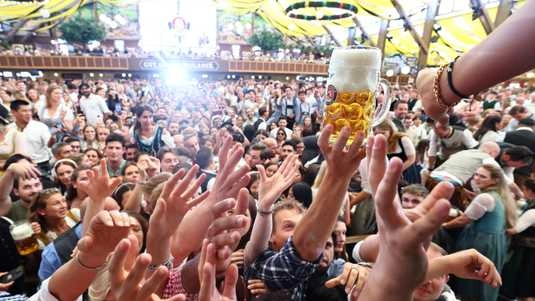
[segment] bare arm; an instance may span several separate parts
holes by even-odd
[[[272,230],[272,214],[266,212],[271,212],[273,204],[280,196],[293,182],[294,176],[297,171],[298,166],[297,161],[297,155],[292,155],[287,158],[276,173],[271,177],[267,177],[264,167],[260,165],[257,168],[260,174],[259,197],[258,206],[260,210],[257,215],[252,229],[250,241],[246,245],[244,252],[244,261],[246,265],[253,262],[262,252],[268,248],[268,243]]]
[[[9,195],[13,187],[15,176],[14,172],[8,168],[8,169],[0,180],[0,215],[4,215],[9,212],[12,204],[11,199]]]
[[[60,300],[74,300],[81,295],[90,285],[97,273],[97,267],[101,267],[105,262],[108,255],[119,241],[128,235],[131,222],[131,218],[126,214],[115,211],[102,211],[90,221],[87,232],[77,245],[79,252],[76,256],[55,272],[50,278],[48,286],[50,292]]]
[[[11,207],[11,199],[9,195],[13,188],[15,179],[18,177],[32,178],[41,176],[39,170],[31,163],[25,160],[22,160],[18,162],[11,164],[8,168],[4,174],[0,179],[0,215],[4,215],[8,213]]]
[[[142,195],[141,186],[137,182],[130,196],[125,202],[123,205],[124,210],[127,210],[135,212],[140,212],[141,210],[141,203]]]
[[[327,162],[327,168],[325,177],[320,186],[316,198],[296,228],[293,238],[295,246],[302,259],[309,261],[315,261],[322,253],[324,249],[326,240],[330,236],[345,198],[348,186],[351,178],[356,170],[363,155],[360,151],[360,147],[363,139],[363,135],[356,137],[348,152],[344,150],[349,134],[349,130],[346,126],[342,131],[334,146],[330,146],[328,140],[333,130],[333,126],[326,126],[323,131],[318,142]]]
[[[526,1],[523,7],[517,11],[500,26],[495,30],[482,42],[460,57],[455,66],[453,79],[455,87],[464,94],[473,94],[520,74],[531,69],[535,66],[535,57],[532,55],[535,50],[535,45],[532,40],[535,35],[535,17],[532,12],[535,11],[535,1]]]

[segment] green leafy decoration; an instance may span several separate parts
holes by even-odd
[[[86,46],[89,41],[101,41],[105,39],[106,35],[106,31],[103,25],[96,21],[92,18],[88,17],[83,17],[80,15],[78,15],[63,23],[59,28],[62,34],[62,38],[70,43],[75,44],[80,44]]]

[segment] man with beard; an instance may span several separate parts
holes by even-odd
[[[101,97],[97,95],[91,93],[91,89],[88,84],[85,83],[80,86],[80,96],[81,94],[80,103],[80,108],[86,117],[87,124],[95,126],[98,123],[104,121],[106,116],[111,114],[111,111],[109,110],[105,100]]]
[[[21,155],[14,155],[6,161],[6,170],[3,176],[0,180],[0,215],[4,215],[15,222],[27,220],[31,204],[35,201],[43,187],[40,177],[40,173],[36,166],[34,166],[30,159]],[[11,192],[20,199],[12,204],[10,195]],[[38,224],[33,226],[34,232],[38,232]]]

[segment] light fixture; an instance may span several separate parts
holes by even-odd
[[[251,79],[255,79],[255,76],[253,75],[252,74]]]
[[[352,17],[358,12],[357,6],[344,0],[330,1],[326,0],[322,1],[301,0],[289,5],[284,9],[287,16],[294,19],[311,21],[316,20],[326,21],[339,20]],[[308,9],[310,8],[315,8],[315,13]]]
[[[122,73],[121,75],[122,77],[126,77],[126,73]]]
[[[99,73],[99,77],[103,78],[102,77],[104,76],[103,73]]]
[[[410,66],[406,66],[406,65],[401,68],[401,73],[405,75],[409,74],[411,70]]]
[[[394,76],[394,70],[392,69],[390,69],[386,71],[386,75],[387,77],[391,77]]]
[[[227,75],[226,78],[229,79],[231,78],[231,75]]]
[[[234,79],[236,78],[236,75],[232,75],[231,78]]]
[[[203,74],[200,76],[204,79],[207,79],[208,78],[208,74]]]
[[[262,79],[263,78],[261,74],[260,76],[259,74],[258,79]]]
[[[94,73],[89,73],[90,78],[91,77],[94,77]]]
[[[287,81],[291,79],[290,78],[289,76],[285,76],[287,77],[285,78]]]
[[[128,73],[128,77],[131,78],[132,76],[132,74],[130,73]]]
[[[58,77],[60,75],[56,72],[52,75],[54,75],[54,77]]]

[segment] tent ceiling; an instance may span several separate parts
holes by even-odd
[[[450,60],[474,46],[486,37],[485,31],[479,19],[473,20],[470,0],[442,0],[436,22],[440,25],[438,33],[435,33],[436,41],[431,43],[429,59],[429,63],[439,63]],[[219,7],[236,14],[245,14],[255,12],[283,34],[291,36],[318,36],[326,34],[323,24],[332,28],[343,27],[347,28],[356,26],[351,18],[333,21],[301,20],[288,17],[285,12],[285,8],[297,2],[302,2],[307,0],[259,0],[255,1],[239,0],[217,0]],[[385,51],[388,55],[399,53],[417,57],[419,48],[408,30],[403,27],[404,23],[390,0],[338,0],[344,3],[352,4],[358,7],[357,17],[367,33],[371,36],[372,40],[377,41],[380,24],[383,19],[390,19],[389,34],[390,40],[386,42]],[[431,0],[399,0],[405,12],[417,33],[421,35],[426,14],[426,8]],[[300,9],[300,13],[320,17],[332,13],[332,9],[310,8]],[[499,1],[495,0],[481,0],[494,22]],[[526,1],[516,1],[515,9],[521,6]]]

